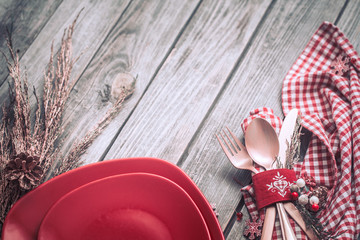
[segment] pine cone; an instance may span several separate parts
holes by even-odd
[[[327,187],[323,186],[318,186],[320,187],[317,187],[310,193],[308,197],[311,198],[313,196],[314,196],[318,197],[319,201],[319,205],[320,209],[324,208],[327,200],[328,191]],[[306,205],[306,207],[309,211],[313,211],[310,203]]]
[[[310,195],[310,197],[314,195],[318,197],[319,199],[319,206],[322,207],[326,203],[327,199],[328,191],[327,187],[323,186],[318,186],[320,187],[316,187]]]
[[[13,156],[9,162],[6,166],[5,170],[5,174],[6,178],[10,181],[18,181],[20,188],[25,190],[29,190],[38,185],[42,176],[43,172],[42,168],[39,165],[39,157],[35,156],[30,156],[26,153],[20,153],[20,154]]]
[[[316,186],[316,182],[313,176],[307,174],[307,172],[303,172],[302,177],[305,181],[306,186],[312,191]]]

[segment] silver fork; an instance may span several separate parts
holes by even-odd
[[[245,147],[235,135],[231,132],[229,128],[225,127],[229,133],[229,135],[224,129],[223,131],[223,135],[220,131],[219,135],[215,134],[224,152],[230,161],[236,168],[240,169],[244,169],[252,171],[254,173],[258,173],[258,171],[253,165],[253,161],[249,155]]]

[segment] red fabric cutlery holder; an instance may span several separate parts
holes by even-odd
[[[258,210],[262,209],[262,208],[277,202],[282,202],[291,200],[291,196],[290,187],[296,180],[296,175],[294,171],[289,169],[273,169],[256,174],[252,177],[254,189],[255,193],[256,203]]]

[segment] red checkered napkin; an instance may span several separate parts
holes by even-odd
[[[320,221],[325,226],[325,230],[337,234],[342,233],[337,239],[356,239],[360,232],[360,108],[360,60],[355,50],[341,31],[330,23],[324,22],[316,32],[302,53],[296,61],[284,79],[282,97],[283,110],[285,115],[293,108],[299,109],[302,117],[302,125],[313,133],[304,161],[296,164],[294,168],[298,176],[304,171],[315,178],[316,184],[326,186],[330,189],[326,208],[319,213]],[[254,202],[252,185],[243,188],[245,203],[251,215],[256,216],[258,213]],[[307,239],[298,226],[290,219],[298,239]],[[281,233],[279,223],[277,219],[273,239],[281,239]],[[243,124],[245,129],[250,119],[255,118],[253,113]],[[266,117],[277,122],[272,124],[278,128],[277,117]],[[258,114],[265,111],[260,109],[253,112]],[[265,109],[266,114],[272,114],[271,110]]]

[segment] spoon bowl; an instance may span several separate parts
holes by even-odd
[[[254,118],[251,122],[247,128],[245,135],[245,143],[249,154],[254,161],[261,166],[265,168],[265,170],[270,170],[279,152],[279,143],[277,135],[273,127],[265,120],[261,118]]]
[[[245,134],[245,141],[248,152],[252,159],[266,170],[270,170],[275,160],[279,153],[279,141],[276,133],[273,127],[265,120],[261,118],[256,118],[251,121],[248,127]],[[277,210],[280,218],[280,223],[282,231],[283,238],[289,240],[296,240],[296,237],[288,219],[283,206],[282,203],[276,203]]]

